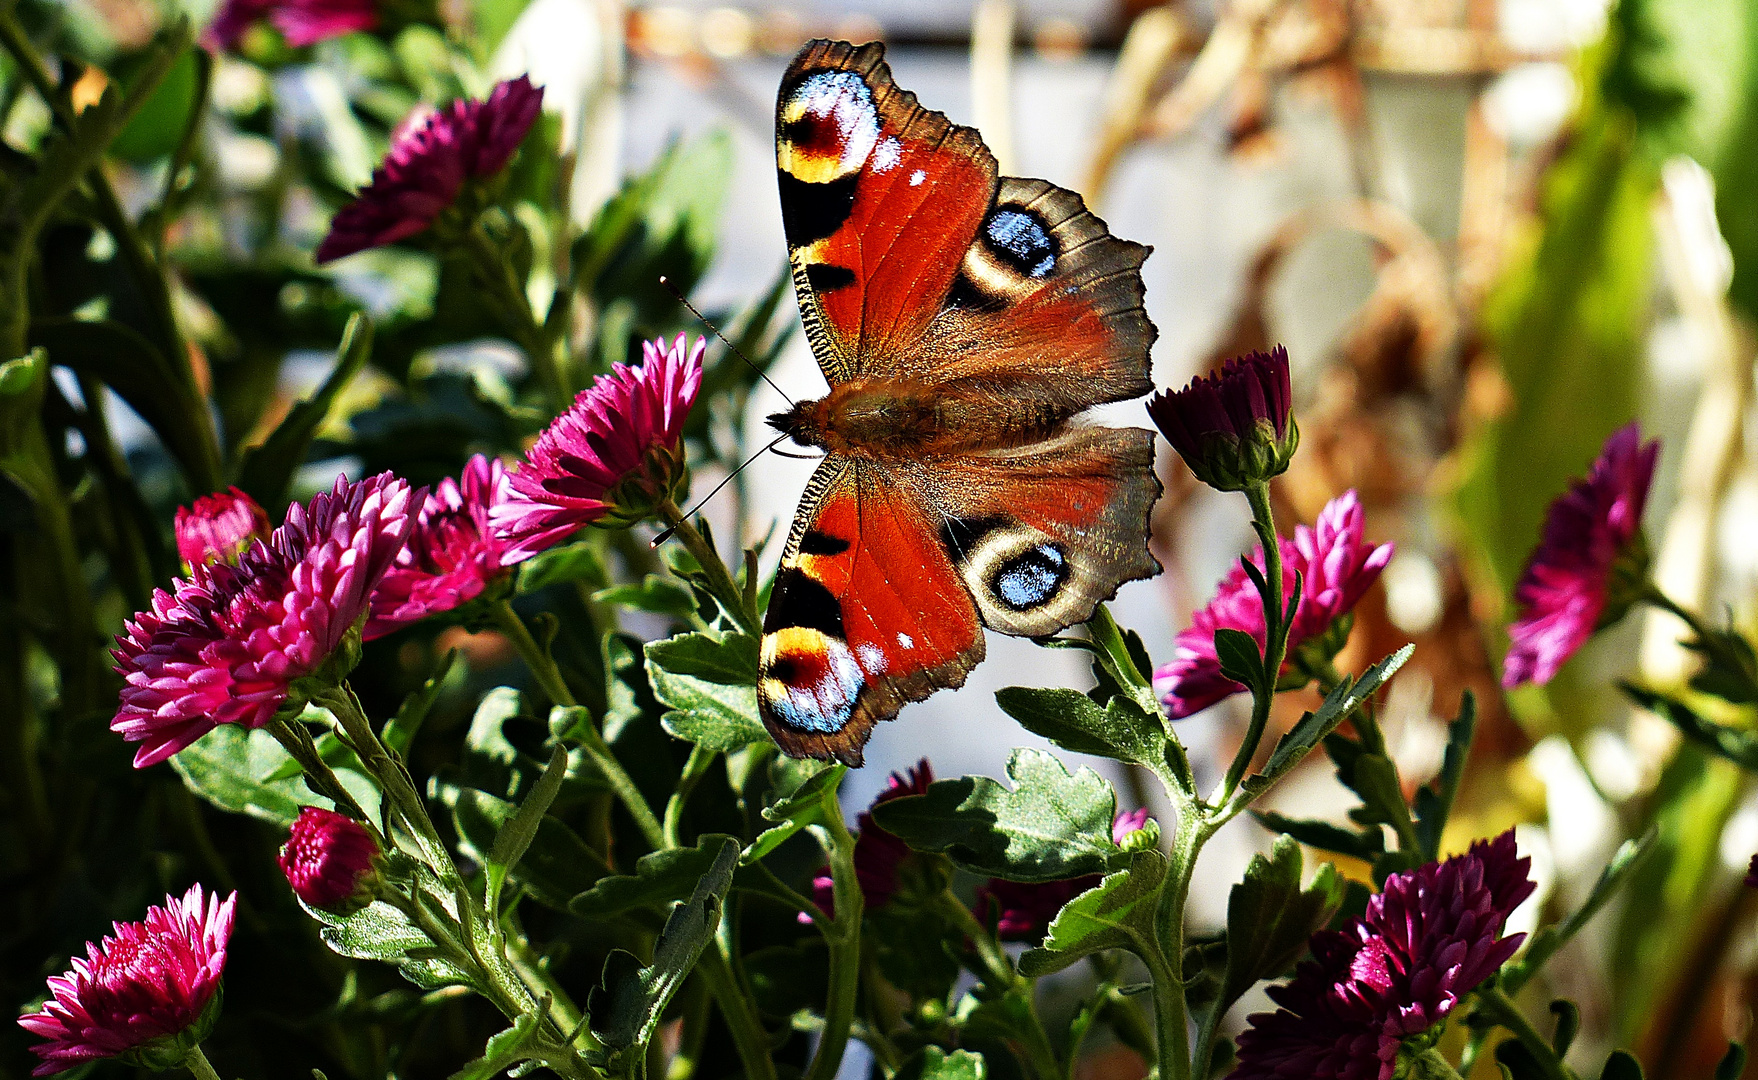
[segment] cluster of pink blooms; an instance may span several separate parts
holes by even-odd
[[[1657,440],[1642,444],[1638,425],[1632,422],[1611,435],[1586,478],[1577,481],[1550,505],[1541,538],[1514,593],[1519,615],[1509,630],[1513,642],[1504,662],[1503,685],[1512,688],[1527,682],[1546,684],[1595,631],[1620,619],[1627,611],[1646,569],[1646,550],[1641,530],[1641,520],[1659,452]]]
[[[1393,544],[1370,546],[1364,540],[1364,515],[1355,491],[1348,491],[1327,504],[1313,527],[1298,526],[1293,539],[1279,538],[1286,595],[1292,595],[1296,573],[1302,575],[1301,597],[1287,641],[1290,657],[1300,645],[1324,635],[1337,620],[1348,614],[1381,573],[1393,554]],[[1228,628],[1247,632],[1263,649],[1267,635],[1262,597],[1242,566],[1236,566],[1217,588],[1216,595],[1206,607],[1194,613],[1191,625],[1176,637],[1174,659],[1154,671],[1155,689],[1174,719],[1187,717],[1247,688],[1223,675],[1215,644],[1216,630]],[[1250,560],[1262,572],[1265,559],[1260,545]]]
[[[1508,917],[1533,890],[1529,858],[1518,857],[1512,829],[1493,840],[1475,842],[1466,854],[1390,876],[1362,915],[1340,931],[1321,931],[1310,941],[1314,959],[1300,964],[1292,981],[1269,988],[1278,1011],[1249,1017],[1250,1028],[1239,1037],[1239,1062],[1228,1080],[1279,1080],[1295,1076],[1317,1080],[1392,1080],[1400,1040],[1425,1032],[1448,1016],[1463,997],[1494,973],[1518,948],[1525,934],[1498,936]]]
[[[163,1070],[180,1064],[212,1027],[233,922],[236,894],[222,901],[195,884],[181,899],[168,896],[164,905],[149,908],[143,922],[114,923],[114,934],[88,946],[85,959],[74,958],[71,971],[48,980],[50,996],[39,1012],[18,1018],[21,1027],[45,1040],[32,1048],[43,1060],[33,1075],[54,1074],[100,1058],[123,1057],[136,1064]]]

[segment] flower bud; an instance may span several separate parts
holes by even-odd
[[[1284,472],[1299,444],[1299,432],[1291,413],[1291,384],[1287,350],[1279,345],[1269,353],[1256,352],[1227,362],[1217,375],[1195,378],[1184,390],[1159,394],[1147,406],[1150,416],[1200,481],[1223,491],[1238,491]]]
[[[294,824],[289,839],[278,855],[278,862],[296,895],[309,906],[340,914],[348,914],[367,906],[376,895],[379,879],[378,867],[380,847],[360,823],[340,813],[315,807],[304,807]]]

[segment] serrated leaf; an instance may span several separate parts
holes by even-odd
[[[764,818],[777,824],[761,833],[744,852],[741,861],[748,864],[766,856],[803,828],[827,820],[848,767],[838,764],[812,774],[790,794],[762,812]]]
[[[521,594],[537,591],[552,585],[581,582],[595,589],[605,587],[610,581],[601,556],[590,541],[583,540],[550,548],[520,565],[516,589]]]
[[[988,1075],[987,1065],[982,1056],[969,1050],[957,1049],[949,1053],[936,1046],[925,1047],[908,1061],[896,1074],[897,1080],[985,1080]]]
[[[1086,694],[1066,688],[1046,689],[1008,686],[995,694],[1000,708],[1028,730],[1069,751],[1131,762],[1154,768],[1164,758],[1166,735],[1158,716],[1145,716],[1129,695],[1115,695],[1102,707]]]
[[[1249,779],[1245,786],[1251,794],[1261,792],[1289,771],[1400,669],[1413,653],[1414,646],[1407,645],[1369,668],[1353,683],[1346,679],[1331,691],[1318,711],[1306,714],[1277,743],[1260,774]]]
[[[1415,830],[1425,858],[1431,861],[1438,860],[1440,840],[1461,782],[1475,728],[1476,713],[1475,696],[1467,689],[1462,696],[1459,715],[1448,724],[1448,739],[1440,771],[1433,783],[1418,790],[1413,804]]]
[[[1223,1011],[1259,981],[1285,973],[1306,949],[1311,933],[1324,927],[1343,902],[1343,886],[1331,864],[1321,864],[1310,885],[1302,889],[1302,860],[1299,843],[1287,837],[1278,837],[1269,856],[1254,855],[1242,880],[1231,889],[1228,905],[1226,971],[1218,1008]]]
[[[1348,855],[1371,862],[1385,852],[1383,833],[1376,829],[1364,832],[1353,831],[1327,822],[1291,818],[1275,812],[1252,810],[1251,815],[1262,825],[1273,832],[1284,834],[1304,844],[1323,850]]]
[[[1031,979],[1063,969],[1083,957],[1105,949],[1124,948],[1140,954],[1155,949],[1153,919],[1159,887],[1168,867],[1166,857],[1156,850],[1133,853],[1128,867],[1105,876],[1098,885],[1068,902],[1051,923],[1042,945],[1025,953],[1019,961],[1020,973]]]
[[[319,934],[327,946],[342,956],[380,961],[394,965],[407,980],[425,989],[435,989],[449,985],[476,986],[469,973],[434,955],[434,942],[401,911],[382,901],[375,901],[365,908],[346,916],[340,916],[306,905],[301,900],[301,905],[320,925]]]
[[[1663,694],[1620,681],[1620,688],[1639,705],[1674,724],[1686,736],[1749,771],[1758,771],[1758,733],[1729,727],[1703,718],[1682,702]]]
[[[758,642],[748,635],[706,631],[683,634],[645,646],[647,675],[656,697],[669,708],[661,723],[672,736],[724,753],[750,744],[771,741],[758,716],[756,691]]]
[[[277,506],[284,502],[293,475],[304,462],[308,448],[343,390],[366,365],[370,356],[374,327],[364,314],[356,313],[349,319],[340,343],[334,368],[321,386],[309,397],[296,404],[264,442],[245,453],[239,466],[239,485],[265,506]]]
[[[483,1055],[452,1074],[448,1080],[491,1080],[521,1061],[532,1060],[525,1050],[525,1045],[536,1028],[538,1020],[537,1013],[526,1013],[516,1018],[512,1026],[490,1037],[485,1046]]]
[[[603,878],[590,889],[572,898],[567,909],[574,915],[593,920],[608,919],[636,908],[657,908],[677,902],[689,896],[698,882],[711,871],[725,843],[735,838],[722,834],[707,834],[699,838],[695,847],[653,852],[638,858],[633,875],[620,875]]]
[[[587,1003],[592,1031],[614,1056],[627,1052],[643,1052],[666,1006],[714,934],[738,858],[738,843],[725,837],[709,870],[698,882],[690,898],[672,911],[654,948],[652,963],[643,969],[632,955],[617,949],[607,959],[600,985],[592,990]]]
[[[1116,805],[1112,787],[1093,770],[1083,767],[1071,776],[1055,756],[1033,749],[1015,749],[1007,767],[1013,790],[985,776],[936,781],[923,795],[892,799],[873,808],[874,821],[916,850],[947,853],[961,867],[975,873],[1023,882],[1065,880],[1105,871],[1117,850],[1110,833]]]

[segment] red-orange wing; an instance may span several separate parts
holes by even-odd
[[[761,719],[786,754],[860,764],[869,732],[878,721],[893,718],[904,703],[921,700],[940,688],[962,685],[966,672],[984,657],[984,644],[979,616],[942,539],[942,522],[924,506],[914,485],[878,465],[833,455],[820,465],[803,499],[775,581],[764,623],[758,689]]]

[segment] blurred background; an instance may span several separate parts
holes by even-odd
[[[1646,524],[1661,587],[1683,604],[1752,624],[1758,568],[1758,459],[1752,453],[1753,319],[1758,313],[1758,2],[1746,0],[1190,0],[1159,5],[1109,0],[877,0],[742,6],[573,0],[445,0],[443,18],[486,41],[485,71],[544,84],[555,158],[570,172],[571,218],[589,223],[630,173],[664,172],[673,229],[689,235],[697,304],[716,319],[744,310],[777,283],[786,262],[773,169],[773,94],[789,58],[811,36],[885,41],[896,80],[930,107],[980,129],[1007,174],[1042,177],[1081,193],[1116,235],[1155,247],[1145,269],[1157,384],[1175,387],[1234,354],[1285,342],[1293,358],[1302,448],[1275,491],[1285,532],[1349,488],[1366,504],[1369,539],[1398,545],[1339,665],[1354,670],[1413,640],[1418,651],[1388,692],[1382,719],[1407,784],[1433,777],[1463,690],[1478,695],[1478,734],[1448,849],[1514,825],[1542,883],[1515,930],[1578,903],[1619,841],[1657,826],[1660,846],[1616,905],[1573,942],[1543,991],[1583,1007],[1582,1061],[1618,1044],[1638,1048],[1652,1078],[1707,1076],[1730,1038],[1746,1037],[1758,988],[1757,892],[1739,884],[1758,843],[1758,802],[1742,773],[1691,748],[1616,692],[1619,676],[1676,687],[1691,667],[1666,616],[1636,617],[1592,642],[1550,687],[1506,697],[1497,686],[1509,597],[1549,501],[1587,467],[1607,434],[1633,417],[1665,445]],[[386,325],[387,350],[332,410],[307,486],[343,468],[394,467],[423,480],[424,431],[475,432],[485,420],[439,376],[469,379],[481,393],[524,363],[507,342],[442,324],[443,348],[412,328],[449,319],[444,283],[424,256],[388,249],[315,270],[307,254],[342,194],[367,180],[393,126],[433,90],[419,80],[430,41],[408,30],[388,44],[355,34],[298,53],[218,57],[201,159],[212,208],[180,221],[170,236],[185,268],[184,312],[212,360],[220,410],[241,431],[287,409],[331,370],[334,311],[363,305]],[[988,659],[960,692],[941,694],[881,728],[844,790],[851,810],[864,807],[892,771],[927,756],[939,774],[1000,773],[1009,747],[1034,744],[993,702],[1002,685],[1088,685],[1074,656],[991,635]],[[1158,661],[1251,539],[1245,501],[1203,489],[1168,455],[1153,542],[1166,574],[1125,587],[1113,608]],[[764,456],[708,512],[725,547],[784,534],[810,464]],[[138,48],[170,13],[155,0],[70,0],[33,8],[100,65]],[[1207,849],[1192,908],[1199,925],[1219,925],[1229,885],[1270,834],[1243,819]],[[152,429],[114,398],[114,436],[153,501],[182,497]],[[1238,699],[1181,725],[1205,783],[1225,767],[1244,723]],[[1341,820],[1351,800],[1317,760],[1276,794],[1275,804]],[[796,399],[824,391],[801,335],[787,337],[770,374]],[[116,175],[125,202],[158,190],[165,150],[151,145]],[[9,93],[5,138],[24,142],[47,121]],[[763,387],[726,426],[753,431],[783,400]],[[506,657],[478,639],[466,659],[485,672]],[[1139,402],[1106,409],[1109,423],[1145,424]],[[1111,773],[1137,803],[1153,785]],[[1280,724],[1313,703],[1287,697]],[[699,468],[698,491],[725,472]]]

